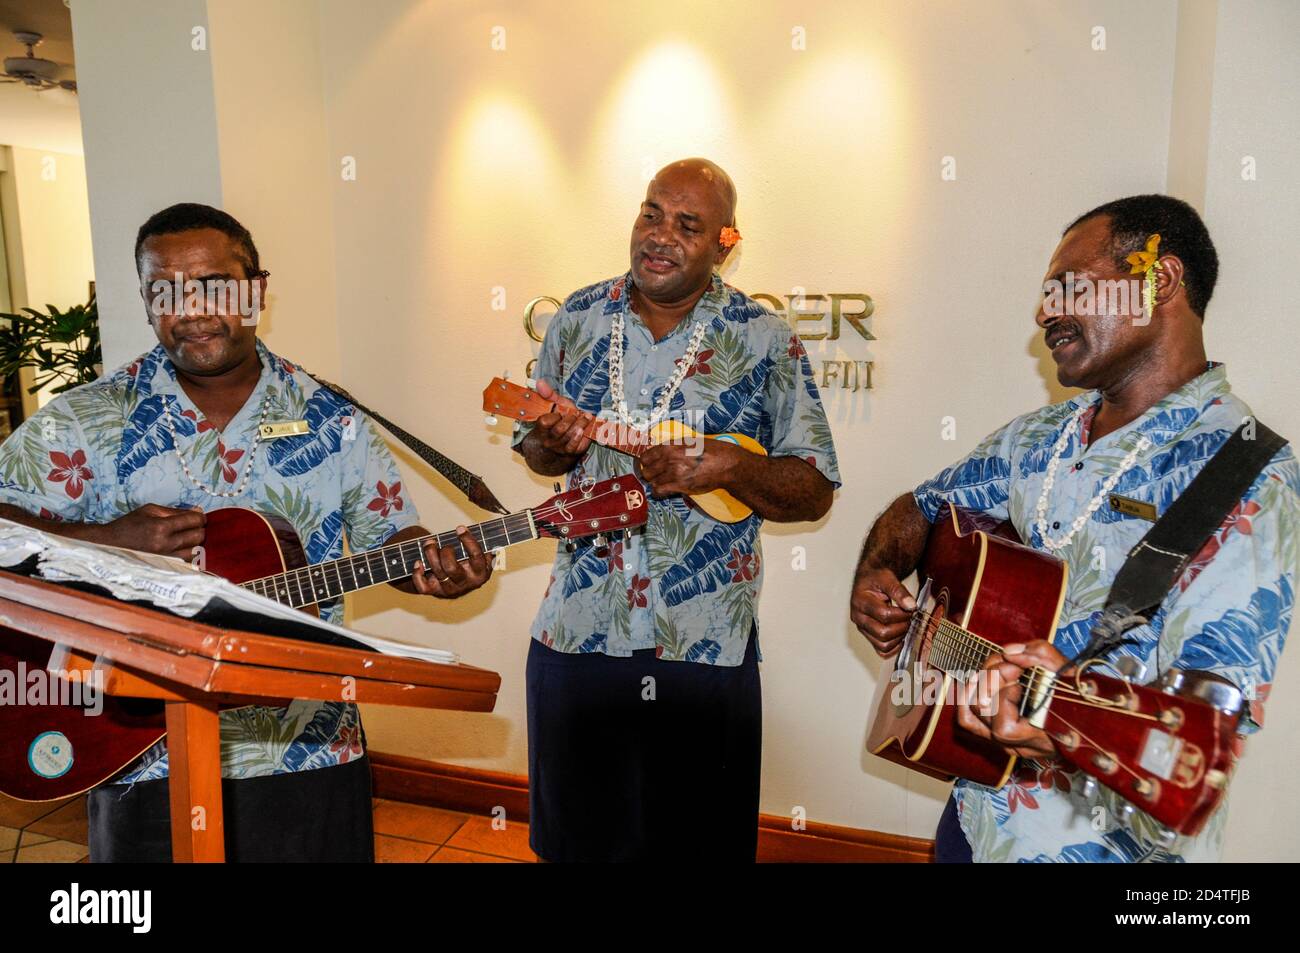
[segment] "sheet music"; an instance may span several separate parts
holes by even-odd
[[[0,518],[0,567],[11,568],[37,556],[40,578],[53,582],[76,582],[97,585],[122,600],[140,600],[187,618],[192,618],[218,598],[236,609],[264,617],[304,625],[355,640],[383,654],[448,664],[457,663],[458,657],[454,652],[368,635],[317,619],[236,585],[220,577],[199,571],[184,560],[65,538]]]

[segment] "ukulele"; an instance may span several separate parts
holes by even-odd
[[[767,450],[750,436],[738,432],[713,435],[701,434],[680,421],[664,420],[645,430],[622,426],[616,421],[594,418],[584,429],[585,436],[602,445],[636,458],[651,447],[660,444],[691,443],[705,438],[729,443],[756,454],[767,456]],[[491,415],[502,415],[521,422],[533,422],[546,413],[555,412],[568,416],[577,416],[579,412],[544,398],[534,390],[510,382],[498,377],[493,379],[483,393],[483,409]],[[752,509],[724,490],[718,489],[706,493],[692,494],[689,498],[694,505],[715,520],[726,523],[738,523],[752,514]]]
[[[948,780],[958,776],[998,789],[1007,783],[1018,759],[996,743],[975,736],[958,726],[955,702],[963,686],[1003,645],[1054,638],[1068,573],[1063,561],[1005,536],[1009,523],[994,527],[986,519],[951,508],[933,526],[917,575],[924,580],[907,633],[878,683],[874,718],[866,745],[873,753],[918,772]],[[1022,714],[1047,733],[1062,760],[1106,786],[1177,834],[1198,833],[1223,799],[1234,762],[1234,741],[1245,701],[1239,691],[1223,682],[1189,672],[1171,671],[1158,685],[1143,685],[1099,673],[1096,662],[1054,673],[1038,667],[1025,672],[1020,680]]]
[[[166,734],[163,715],[153,707],[102,695],[103,708],[98,714],[74,704],[0,705],[0,792],[22,800],[46,801],[78,794],[119,774]],[[425,545],[454,546],[458,560],[469,558],[455,530],[379,547],[339,559],[308,565],[299,537],[284,519],[233,506],[207,512],[204,544],[205,570],[284,605],[318,615],[317,604],[355,590],[408,578],[423,559]],[[615,533],[644,525],[648,515],[644,487],[632,475],[623,475],[557,494],[541,505],[466,527],[485,552],[544,537],[566,540]],[[46,641],[0,627],[0,671],[44,671],[58,649]],[[64,734],[77,756],[63,774],[54,777],[38,770],[31,756],[38,740],[52,731]]]

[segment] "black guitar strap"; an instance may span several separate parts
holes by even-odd
[[[511,512],[500,503],[481,477],[470,472],[442,453],[360,402],[347,391],[315,375],[309,375],[322,387],[349,402],[358,410],[372,418],[454,485],[474,504],[487,511],[507,515]]]
[[[1076,659],[1075,663],[1101,658],[1125,642],[1124,632],[1150,620],[1188,564],[1242,498],[1262,470],[1287,441],[1260,422],[1248,417],[1131,551],[1112,584],[1103,613],[1092,629],[1090,643]]]

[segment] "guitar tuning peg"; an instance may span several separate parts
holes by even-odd
[[[485,421],[487,425],[491,426],[495,426],[498,422],[498,418],[494,414],[490,414],[485,417]]]
[[[1157,837],[1157,841],[1161,847],[1168,849],[1174,845],[1178,838],[1178,834],[1172,830],[1165,828],[1160,831]]]
[[[553,484],[553,489],[555,493],[561,492],[561,485],[558,481]]]
[[[1092,777],[1084,777],[1080,793],[1083,798],[1089,800],[1096,796],[1098,787],[1097,782]]]
[[[572,553],[577,550],[576,543],[571,540],[565,541],[565,549],[566,553]]]
[[[625,547],[630,545],[631,539],[631,531],[627,529],[622,531],[622,541]]]
[[[1120,820],[1125,826],[1129,826],[1135,810],[1131,804],[1125,803],[1120,806],[1118,811]]]
[[[1140,682],[1145,678],[1147,671],[1146,665],[1134,656],[1124,655],[1117,659],[1114,666],[1124,679],[1129,682]]]

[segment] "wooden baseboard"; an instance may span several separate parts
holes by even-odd
[[[528,821],[528,800],[527,777],[370,751],[374,792],[377,797],[478,814],[487,814],[502,806],[511,820]],[[792,831],[790,818],[760,814],[758,860],[764,862],[834,863],[839,862],[895,863],[930,863],[934,846],[931,840],[807,821],[806,830]]]

